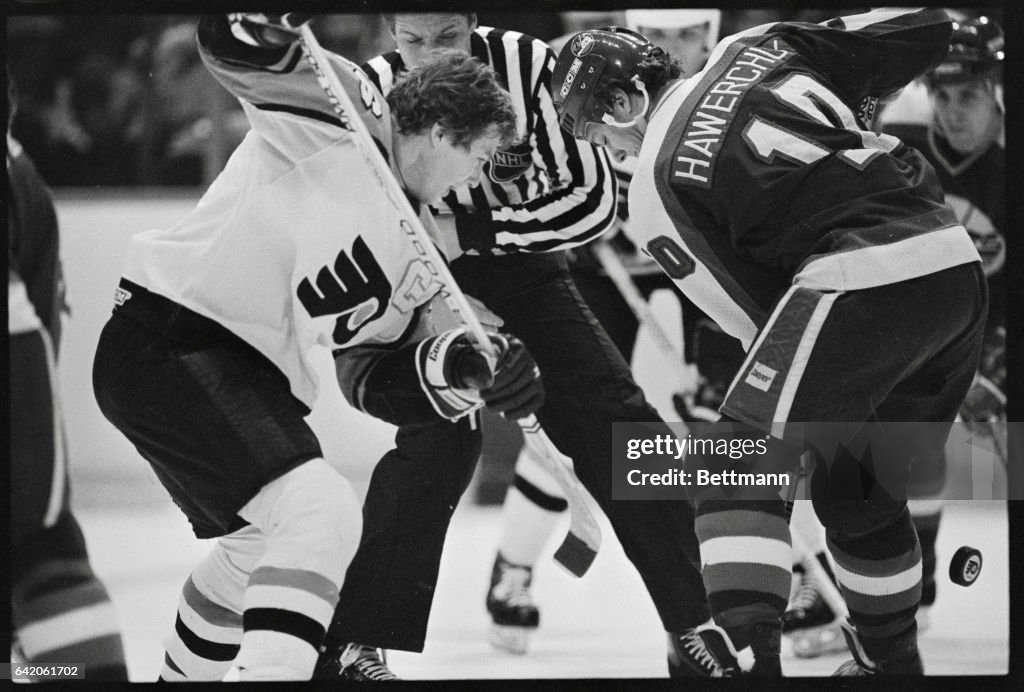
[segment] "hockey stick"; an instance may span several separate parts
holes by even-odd
[[[647,327],[660,351],[679,365],[677,372],[679,379],[677,391],[673,394],[672,402],[678,413],[687,406],[683,394],[688,388],[685,371],[685,356],[681,346],[677,347],[657,317],[650,308],[649,304],[636,286],[630,274],[614,250],[606,243],[599,240],[591,244],[595,257],[613,283],[639,323]]]
[[[600,240],[592,243],[591,247],[597,260],[612,281],[640,324],[648,327],[660,350],[681,362],[684,355],[681,348],[677,347],[650,308],[649,304],[634,283],[628,271],[614,250],[606,243]]]
[[[452,276],[445,261],[397,182],[348,95],[331,68],[327,57],[308,23],[301,26],[300,39],[306,58],[341,122],[352,133],[354,143],[387,196],[403,217],[403,227],[415,249],[441,287],[440,292],[449,308],[468,330],[479,348],[489,356],[495,357],[494,347],[469,303]],[[587,505],[583,488],[573,469],[571,460],[561,454],[543,431],[534,414],[518,422],[524,430],[524,438],[536,456],[558,483],[570,507],[571,519],[569,533],[555,554],[556,561],[574,576],[583,576],[592,563],[601,544],[601,530]]]

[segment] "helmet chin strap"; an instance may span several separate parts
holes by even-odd
[[[633,85],[643,94],[644,102],[642,112],[629,121],[624,122],[617,121],[610,112],[602,115],[602,122],[616,128],[627,128],[637,124],[638,118],[645,117],[650,105],[650,97],[645,85],[638,75],[634,75],[632,79]]]

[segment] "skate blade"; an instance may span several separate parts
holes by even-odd
[[[787,635],[792,653],[796,658],[814,658],[831,653],[846,652],[848,648],[842,633],[838,620],[827,625],[792,632]]]
[[[520,655],[527,653],[530,635],[535,630],[531,628],[512,626],[492,625],[489,640],[493,647],[513,654]]]

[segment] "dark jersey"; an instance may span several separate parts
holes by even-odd
[[[646,249],[694,302],[731,334],[748,344],[782,291],[792,285],[827,291],[846,291],[898,282],[978,259],[974,246],[950,208],[945,205],[938,179],[919,153],[892,136],[867,131],[859,114],[862,104],[898,89],[942,60],[950,34],[950,21],[942,10],[882,10],[821,24],[777,23],[754,28],[721,42],[701,72],[668,88],[651,116],[630,194],[630,209]]]
[[[60,315],[65,310],[63,277],[59,254],[59,238],[57,217],[50,192],[31,160],[26,156],[19,142],[8,136],[7,149],[9,287],[9,333],[16,333],[38,328],[40,322],[48,331],[55,348],[59,345],[61,333]]]
[[[946,203],[952,208],[978,247],[990,288],[990,326],[1004,323],[1006,306],[1004,265],[1006,260],[1004,231],[1006,201],[1004,147],[996,140],[986,149],[974,152],[965,157],[957,154],[939,132],[927,125],[894,124],[884,127],[884,131],[897,136],[908,145],[918,149],[934,167],[945,194]]]
[[[554,57],[547,44],[518,32],[479,27],[471,36],[471,55],[494,68],[511,96],[518,120],[518,141],[510,147],[497,153],[485,167],[480,185],[455,189],[443,199],[441,213],[456,212],[461,236],[479,244],[478,248],[501,254],[563,250],[592,240],[608,229],[615,217],[615,178],[605,153],[585,142],[575,140],[559,128],[549,86]],[[370,60],[361,67],[386,96],[405,67],[399,53],[394,51]]]

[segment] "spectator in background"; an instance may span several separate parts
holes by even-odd
[[[160,185],[201,185],[210,183],[222,169],[229,155],[241,141],[250,126],[239,104],[209,73],[203,65],[195,44],[194,22],[181,22],[167,27],[156,36],[150,57],[153,90],[149,104],[149,118],[151,150],[148,156],[149,164],[143,172],[142,182]]]
[[[72,32],[65,18],[12,18],[8,28],[8,56],[11,70],[25,90],[24,104],[11,128],[37,164],[44,179],[51,185],[115,185],[131,184],[137,181],[137,158],[145,126],[142,105],[144,86],[137,42],[132,40],[132,29],[119,21],[85,21]],[[79,35],[79,29],[94,41],[85,41]],[[105,31],[102,41],[94,39],[98,31]]]

